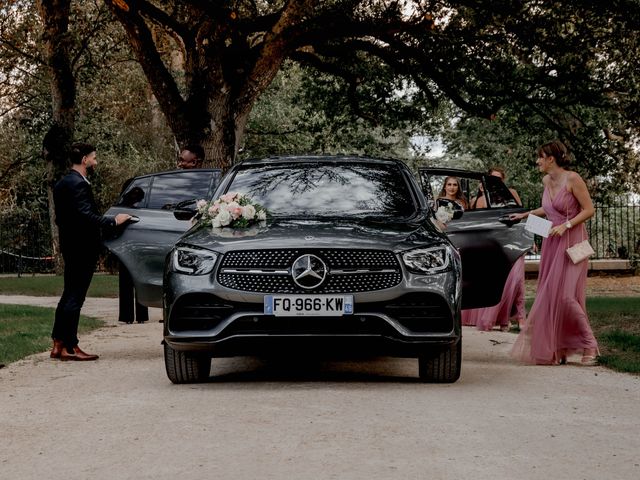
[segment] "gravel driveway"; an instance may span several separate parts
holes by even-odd
[[[214,360],[211,383],[176,387],[167,380],[162,359],[160,310],[151,308],[151,321],[145,324],[117,324],[117,300],[89,298],[82,313],[103,317],[108,325],[80,339],[83,349],[101,354],[99,362],[81,363],[52,361],[45,352],[0,369],[0,477],[4,479],[158,479],[307,479],[635,479],[640,478],[640,377],[574,364],[561,367],[523,366],[513,363],[506,354],[516,335],[498,332],[484,333],[465,326],[462,377],[453,385],[430,385],[417,383],[417,361],[401,359],[374,359],[364,362],[332,362],[294,359],[289,363],[269,363],[253,358]],[[58,298],[0,297],[0,302],[54,306]]]

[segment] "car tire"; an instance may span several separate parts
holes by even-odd
[[[167,375],[171,382],[175,384],[198,383],[203,382],[209,378],[211,366],[211,357],[175,350],[165,343],[164,348],[164,358]]]
[[[459,339],[457,343],[449,346],[442,350],[426,353],[418,358],[419,368],[419,377],[421,381],[431,383],[454,383],[459,379],[461,371],[461,353],[462,339]]]

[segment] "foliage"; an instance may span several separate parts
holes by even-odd
[[[530,201],[539,198],[541,186],[533,165],[536,147],[554,138],[560,138],[569,146],[574,155],[574,168],[586,178],[592,194],[599,201],[623,191],[640,191],[640,162],[638,156],[638,110],[640,103],[637,76],[640,65],[638,27],[640,19],[640,5],[637,1],[619,2],[529,2],[519,1],[507,6],[502,14],[495,16],[481,30],[487,34],[497,28],[505,40],[503,46],[495,51],[496,59],[489,61],[486,66],[503,79],[494,87],[502,93],[512,90],[511,98],[497,96],[491,100],[493,115],[482,118],[460,109],[455,124],[444,133],[444,142],[454,156],[470,155],[482,169],[495,164],[506,167],[512,183]],[[523,82],[512,83],[512,74],[517,74]],[[515,43],[508,40],[508,34],[522,39]],[[512,15],[518,9],[526,15]]]
[[[174,166],[175,152],[167,126],[155,103],[139,65],[132,60],[121,31],[101,2],[73,2],[69,38],[78,90],[77,98],[76,139],[97,145],[99,165],[92,182],[95,196],[101,210],[111,204],[125,179],[135,175],[168,168]],[[43,139],[52,121],[52,112],[48,70],[41,49],[42,26],[32,1],[16,1],[2,11],[8,15],[0,15],[0,213],[17,209],[41,212],[46,218],[48,205],[45,166],[41,152]]]
[[[416,120],[423,129],[431,114],[449,101],[471,117],[491,118],[512,104],[524,105],[547,121],[547,128],[567,130],[558,120],[560,111],[575,105],[617,112],[624,123],[612,123],[607,127],[616,135],[637,123],[638,98],[635,77],[638,59],[637,31],[640,20],[640,7],[635,0],[602,3],[583,0],[569,3],[530,0],[466,1],[355,0],[268,2],[233,1],[212,3],[199,1],[165,2],[106,0],[123,26],[179,145],[187,141],[204,143],[215,165],[227,166],[235,160],[250,112],[288,59],[315,71],[305,70],[312,99],[314,88],[336,93],[320,100],[322,113],[337,130],[325,131],[325,142],[309,144],[312,150],[331,149],[334,131],[348,135],[354,118],[384,126],[378,131],[385,136],[392,119],[398,120],[403,131],[403,119],[417,112]],[[175,69],[176,56],[183,66]]]
[[[422,118],[425,125],[431,120],[442,117],[434,113],[429,117],[420,112],[417,105],[413,105],[412,112],[408,106],[405,113],[394,115],[390,113],[374,118],[358,116],[348,102],[348,84],[340,80],[288,61],[269,87],[256,103],[249,120],[247,131],[239,158],[263,157],[278,154],[298,154],[349,153],[382,157],[409,158],[411,154],[411,138],[419,131],[415,119]],[[397,92],[389,91],[387,103],[410,103]],[[434,133],[438,130],[433,127],[430,133]]]
[[[637,88],[639,3],[635,0],[605,2],[474,1],[347,0],[274,2],[126,1],[72,2],[69,42],[78,89],[77,139],[97,143],[100,163],[93,185],[102,209],[111,202],[125,177],[172,167],[177,144],[200,142],[207,144],[210,162],[236,161],[235,150],[241,148],[240,158],[286,153],[358,153],[405,158],[414,163],[429,163],[411,138],[434,135],[445,127],[444,141],[450,149],[445,163],[482,169],[495,162],[507,167],[510,182],[529,203],[540,194],[539,176],[532,167],[534,146],[555,136],[567,140],[575,151],[577,168],[589,179],[594,193],[637,185],[638,160],[631,147],[638,139],[638,93]],[[32,1],[16,0],[0,6],[0,208],[45,208],[47,196],[39,145],[52,119],[46,70],[42,56],[42,29]],[[132,61],[127,39],[138,62]]]
[[[37,46],[40,33],[38,25],[39,21],[32,2],[24,1],[17,1],[0,8],[0,23],[0,210],[13,210],[22,206],[31,210],[46,209],[46,189],[41,181],[44,176],[43,166],[39,165],[40,147],[48,119],[45,112],[49,107],[50,101],[48,85],[43,80],[44,71]]]
[[[560,138],[567,143],[573,154],[573,162],[570,168],[575,169],[586,179],[594,200],[608,202],[617,194],[628,191],[640,191],[640,158],[633,141],[613,140],[604,135],[612,117],[605,111],[578,105],[566,109],[565,122],[569,118],[575,119],[579,116],[582,120],[574,125],[572,133],[562,136],[562,132],[553,128],[545,118],[531,110],[513,105],[504,109],[492,120],[461,116],[453,127],[443,132],[443,140],[448,149],[447,160],[452,161],[466,156],[472,159],[473,168],[485,170],[494,165],[502,166],[509,173],[507,182],[519,191],[526,204],[539,204],[542,191],[541,177],[535,166],[536,147],[554,138]]]

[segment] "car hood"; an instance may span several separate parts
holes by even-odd
[[[397,251],[418,246],[426,246],[447,241],[445,236],[436,230],[431,224],[429,219],[425,217],[422,221],[408,222],[373,221],[349,219],[279,219],[269,220],[266,225],[243,228],[214,228],[200,224],[185,234],[177,243],[202,247],[223,253],[227,251],[237,250],[297,248],[329,248],[388,249]]]

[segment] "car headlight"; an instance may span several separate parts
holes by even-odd
[[[217,258],[217,254],[210,251],[186,247],[177,247],[172,252],[171,264],[174,271],[191,275],[204,275],[210,273],[213,269]]]
[[[404,263],[409,270],[416,271],[422,273],[437,273],[442,272],[450,268],[451,263],[451,247],[444,245],[434,247],[413,249],[402,254],[402,258]]]

